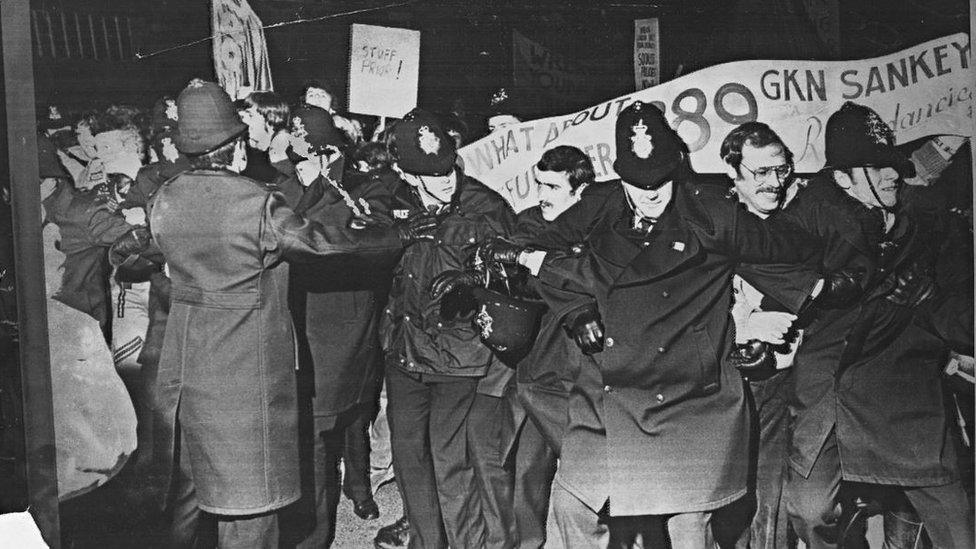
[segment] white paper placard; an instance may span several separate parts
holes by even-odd
[[[420,31],[358,24],[353,24],[351,34],[349,80],[349,112],[399,118],[416,107],[419,71],[420,43]]]

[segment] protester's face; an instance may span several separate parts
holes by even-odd
[[[321,108],[331,113],[332,111],[333,96],[326,91],[320,88],[311,87],[306,91],[305,98],[305,102],[309,105]]]
[[[270,146],[271,140],[273,136],[271,127],[266,120],[257,110],[257,108],[253,106],[241,112],[242,121],[248,126],[248,141],[250,146],[259,150],[267,150]]]
[[[97,158],[97,148],[95,139],[88,124],[82,123],[77,125],[76,130],[75,129],[79,145],[84,153],[90,158]]]
[[[755,213],[767,215],[781,207],[790,176],[783,177],[780,173],[784,173],[789,165],[783,149],[780,145],[772,144],[759,148],[753,147],[747,143],[742,146],[742,164],[737,174],[734,169],[730,170],[739,201],[746,205],[749,210]]]
[[[513,115],[505,114],[499,114],[488,118],[487,124],[490,134],[510,126],[515,125],[520,123],[519,119]]]
[[[534,168],[535,177],[537,184],[539,204],[544,219],[551,222],[579,200],[578,194],[573,192],[569,179],[569,173],[564,171],[545,171]]]
[[[881,207],[892,208],[897,205],[900,180],[897,171],[891,167],[878,168],[874,167],[856,167],[851,170],[851,180],[850,194],[869,207]],[[877,195],[871,189],[872,185]]]
[[[624,182],[624,188],[638,210],[643,213],[658,211],[668,203],[671,199],[673,191],[673,182],[669,182],[656,189],[650,190],[640,188]]]
[[[450,174],[443,176],[437,176],[404,174],[404,179],[421,193],[431,200],[441,204],[449,204],[457,188],[457,178],[456,173],[452,171]]]

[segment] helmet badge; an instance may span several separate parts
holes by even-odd
[[[644,123],[643,119],[639,119],[637,123],[631,127],[633,134],[631,137],[632,145],[632,150],[635,155],[641,159],[645,159],[649,158],[654,149],[652,138],[647,132],[648,126]]]
[[[418,143],[420,148],[428,155],[435,155],[439,152],[441,145],[439,137],[430,130],[429,126],[423,125],[418,130]]]

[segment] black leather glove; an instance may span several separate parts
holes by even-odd
[[[822,307],[835,308],[846,307],[854,304],[860,297],[863,291],[861,284],[862,274],[855,271],[841,270],[827,274],[825,278],[825,284],[823,289],[816,299],[816,303]]]
[[[595,309],[590,309],[579,314],[573,319],[572,323],[567,329],[570,336],[585,355],[592,355],[600,352],[604,350],[604,342],[605,338],[604,327],[600,313]]]
[[[432,281],[430,285],[430,293],[433,301],[438,301],[446,294],[451,292],[459,288],[465,288],[469,289],[480,286],[484,286],[485,282],[485,276],[483,272],[472,270],[459,271],[455,270],[448,270],[436,276]]]
[[[517,265],[519,255],[527,249],[525,247],[505,240],[500,238],[493,238],[480,244],[475,252],[475,257],[484,262]]]
[[[144,252],[150,247],[151,239],[151,234],[147,226],[137,226],[132,229],[117,239],[111,246],[109,250],[109,257],[110,261],[113,266],[129,266],[137,260],[139,255]]]
[[[750,372],[756,371],[764,368],[775,367],[775,355],[771,346],[765,342],[757,339],[753,339],[744,344],[739,344],[734,347],[730,354],[729,359],[732,364],[745,375]]]
[[[426,212],[420,212],[411,216],[405,220],[396,224],[396,229],[399,237],[405,246],[421,240],[434,240],[434,233],[436,229],[436,219],[434,215]]]
[[[910,268],[896,275],[894,289],[884,298],[894,304],[909,307],[917,307],[932,297],[935,293],[936,288],[932,277],[920,270],[914,263]]]

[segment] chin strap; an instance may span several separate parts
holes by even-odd
[[[861,169],[870,190],[872,194],[877,201],[880,207],[886,212],[891,214],[895,214],[896,212],[895,208],[886,206],[882,201],[878,193],[875,188],[875,186],[868,174],[865,167],[862,166]]]

